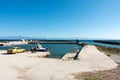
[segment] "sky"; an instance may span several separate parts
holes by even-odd
[[[0,36],[17,36],[36,37],[55,38],[73,38],[71,37],[77,38],[104,39],[120,39],[120,0],[0,0]]]

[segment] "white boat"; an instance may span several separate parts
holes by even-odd
[[[38,44],[37,44],[36,48],[31,49],[30,51],[43,51],[41,52],[49,51],[49,49],[47,48],[43,48],[42,45]]]

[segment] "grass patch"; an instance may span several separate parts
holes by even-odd
[[[108,47],[97,45],[96,46],[99,51],[100,51],[105,53],[106,55],[111,56],[113,54],[120,55],[120,48],[114,48]]]

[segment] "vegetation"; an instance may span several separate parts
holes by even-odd
[[[114,48],[108,47],[97,45],[96,44],[97,49],[102,52],[103,52],[109,56],[112,56],[110,55],[115,54],[120,55],[120,48]]]

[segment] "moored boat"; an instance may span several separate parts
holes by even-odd
[[[49,48],[43,48],[42,45],[38,44],[37,44],[36,48],[29,49],[31,50],[29,51],[38,52],[45,52],[49,51]]]

